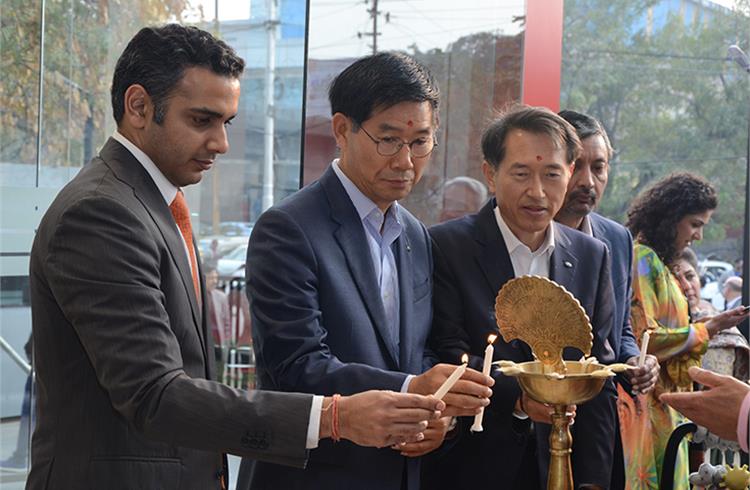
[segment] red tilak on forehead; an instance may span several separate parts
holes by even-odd
[[[542,156],[538,155],[537,154],[536,159],[537,161],[541,161],[542,160]]]
[[[408,120],[407,124],[409,127],[413,126],[413,122],[410,120]]]

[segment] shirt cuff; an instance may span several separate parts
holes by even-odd
[[[748,439],[748,426],[750,414],[750,392],[748,392],[743,401],[739,413],[739,417],[737,425],[737,430],[738,442],[741,448],[744,452],[748,452],[748,447],[750,443]]]
[[[313,398],[311,406],[306,441],[306,449],[314,449],[318,447],[322,406],[324,398],[325,397],[316,395]]]
[[[520,420],[525,420],[529,418],[529,417],[526,413],[519,410],[514,410],[513,413],[513,417],[514,417]]]
[[[416,375],[408,375],[404,381],[401,388],[400,392],[403,393],[408,393],[408,389],[411,381],[415,376]]]

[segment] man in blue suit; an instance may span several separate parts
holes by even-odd
[[[336,77],[328,91],[332,109],[332,129],[341,153],[319,180],[264,213],[255,225],[248,247],[247,272],[259,388],[263,389],[328,394],[347,394],[372,389],[433,394],[454,369],[453,365],[434,365],[436,358],[424,348],[432,322],[432,254],[427,230],[397,201],[407,196],[425,169],[436,143],[438,90],[430,72],[409,56],[384,52],[358,60]],[[424,440],[382,449],[364,449],[344,441],[320,444],[310,455],[306,470],[297,470],[257,461],[244,460],[239,483],[254,490],[299,489],[416,490],[419,486],[419,456],[441,445],[451,418],[446,416],[424,431]],[[491,378],[470,369],[444,399],[447,405],[443,415],[472,415],[489,402]]]
[[[569,183],[565,201],[555,220],[604,242],[609,250],[612,263],[612,278],[615,302],[615,321],[609,340],[618,362],[637,365],[640,353],[630,325],[630,310],[633,252],[632,236],[625,227],[593,211],[607,187],[609,171],[609,162],[614,152],[606,132],[599,121],[588,115],[565,109],[558,114],[575,128],[582,145],[582,153],[575,163],[574,171]],[[654,355],[647,355],[643,366],[627,371],[620,385],[623,389],[647,393],[655,386],[659,371],[658,361]],[[618,429],[614,457],[612,489],[623,488],[624,482],[621,442]]]
[[[574,162],[581,149],[574,128],[548,109],[520,106],[502,115],[487,128],[482,138],[483,169],[488,185],[495,196],[477,213],[430,228],[435,264],[434,308],[435,318],[430,343],[444,361],[453,361],[459,352],[470,350],[473,362],[480,362],[489,334],[497,333],[494,311],[496,294],[512,278],[528,274],[548,277],[563,286],[578,299],[591,320],[593,328],[593,354],[603,363],[613,362],[615,353],[608,342],[614,317],[609,255],[604,244],[579,232],[554,223],[553,218],[562,205]],[[496,488],[531,489],[546,486],[550,409],[523,394],[515,378],[494,371],[494,393],[485,415],[483,433],[465,433],[445,458],[461,460],[451,467],[458,470],[431,488]],[[615,389],[608,381],[601,393],[591,401],[578,407],[573,432],[572,468],[576,488],[606,488],[609,484],[615,425]],[[495,342],[495,358],[521,362],[533,359],[529,347],[518,340],[507,344],[499,337]],[[567,348],[566,358],[579,359],[582,352]]]

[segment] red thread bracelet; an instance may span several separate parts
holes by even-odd
[[[340,394],[334,394],[332,398],[332,421],[331,426],[332,434],[332,438],[334,442],[339,442],[340,440],[339,418],[338,403],[341,396]]]

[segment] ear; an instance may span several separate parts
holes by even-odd
[[[144,87],[138,84],[134,84],[127,88],[124,97],[124,109],[123,122],[127,122],[132,127],[138,129],[142,129],[153,116],[153,105],[149,96]]]
[[[482,165],[482,170],[486,180],[490,193],[494,195],[495,193],[495,184],[496,172],[492,166],[484,159]]]
[[[350,118],[341,113],[335,113],[332,118],[332,131],[338,148],[342,149],[342,150],[346,148],[348,140],[351,136],[352,124]]]

